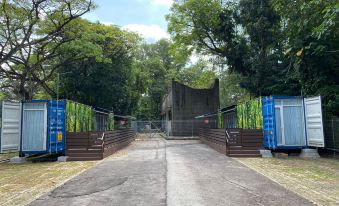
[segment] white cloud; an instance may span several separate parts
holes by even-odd
[[[126,30],[131,31],[138,33],[143,36],[146,40],[152,41],[156,41],[161,39],[164,38],[169,39],[170,37],[170,35],[163,29],[158,25],[153,25],[135,24],[129,24],[122,27],[122,28]]]
[[[174,0],[151,0],[152,3],[158,5],[162,5],[170,7],[174,2]]]

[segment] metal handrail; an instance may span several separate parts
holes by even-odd
[[[102,142],[101,146],[103,147],[101,148],[104,148],[105,142],[105,132],[103,132],[102,137],[100,139]]]
[[[226,128],[225,131],[226,137],[225,135],[226,139],[226,154],[229,154],[229,145],[230,137],[228,132]]]
[[[226,137],[226,144],[228,145],[230,137],[228,131],[227,133],[227,129],[225,129]]]

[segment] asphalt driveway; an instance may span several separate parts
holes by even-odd
[[[285,189],[276,183],[248,168],[233,159],[218,153],[198,141],[192,140],[174,140],[166,141],[162,139],[150,139],[152,140],[137,141],[127,148],[125,155],[108,158],[93,168],[85,172],[31,203],[31,205],[141,205],[149,206],[154,205],[163,205],[178,206],[185,205],[189,206],[206,205],[313,205],[308,201]]]

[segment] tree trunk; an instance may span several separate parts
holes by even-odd
[[[28,90],[30,89],[28,88],[26,88],[25,85],[25,81],[21,81],[20,84],[20,86],[17,94],[22,101],[32,100],[33,96],[32,92]]]

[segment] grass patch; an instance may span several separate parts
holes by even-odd
[[[296,157],[289,157],[287,158],[237,158],[238,161],[278,183],[286,188],[319,205],[339,205],[339,160],[325,158],[313,159],[303,159]]]
[[[13,164],[8,163],[0,164],[0,205],[26,205],[40,196],[73,177],[95,165],[97,161],[89,161],[85,162],[53,162],[35,163]]]
[[[8,153],[0,154],[0,160],[3,160],[8,159],[19,155],[18,154],[17,152],[10,152],[12,153]]]

